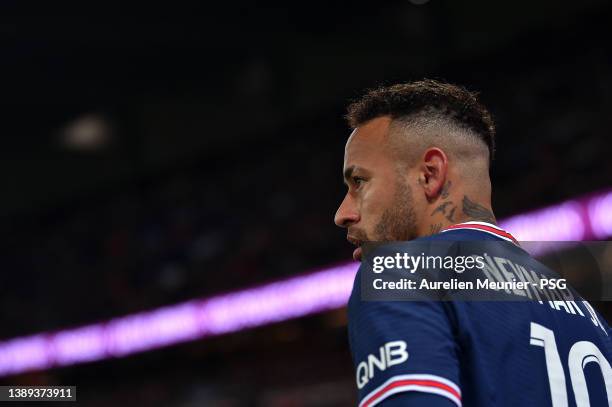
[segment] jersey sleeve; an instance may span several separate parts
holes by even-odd
[[[459,372],[458,351],[446,303],[433,301],[358,301],[357,308],[349,332],[356,373],[356,378],[359,395],[359,407],[370,407],[376,405],[398,406],[401,400],[407,401],[414,392],[427,394],[426,399],[439,398],[439,403],[435,404],[414,400],[412,404],[402,405],[449,405],[449,400],[453,405],[461,406],[461,391],[459,385]]]

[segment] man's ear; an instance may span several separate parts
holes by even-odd
[[[433,201],[440,195],[447,178],[448,164],[448,158],[444,151],[436,147],[430,147],[423,153],[421,163],[420,165],[419,182],[428,201]]]

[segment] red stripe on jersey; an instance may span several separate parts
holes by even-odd
[[[452,387],[440,382],[432,380],[416,380],[406,379],[404,380],[398,380],[388,384],[388,385],[374,394],[366,401],[359,407],[367,407],[371,406],[374,402],[383,397],[389,391],[398,387],[413,385],[436,388],[440,389],[449,393],[455,397],[459,400],[461,400],[461,395]]]
[[[441,231],[456,229],[468,229],[481,230],[489,232],[512,240],[514,243],[518,244],[518,242],[511,234],[500,229],[495,228],[490,226],[475,224],[455,224],[457,225],[448,226]]]

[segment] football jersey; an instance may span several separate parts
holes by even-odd
[[[349,324],[349,340],[354,364],[358,391],[359,407],[384,406],[548,406],[557,407],[612,406],[612,344],[610,328],[606,320],[578,295],[573,300],[491,301],[367,301],[362,299],[361,275],[369,265],[363,260],[354,283],[348,306]],[[395,244],[409,246],[413,242],[454,241],[461,248],[462,242],[495,241],[492,255],[499,256],[542,275],[549,275],[553,272],[529,255],[509,233],[494,225],[482,222],[468,222],[452,226],[435,235]]]

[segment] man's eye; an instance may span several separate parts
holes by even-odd
[[[365,179],[358,177],[353,177],[353,182],[357,187],[361,186],[361,185],[365,180]]]

